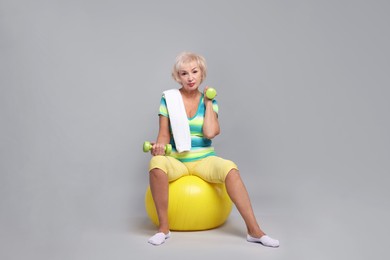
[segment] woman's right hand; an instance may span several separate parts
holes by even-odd
[[[159,143],[152,143],[152,146],[151,153],[153,156],[160,155],[165,155],[165,144]]]

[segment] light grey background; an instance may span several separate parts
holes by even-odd
[[[24,1],[0,0],[0,259],[7,259],[158,259],[214,259],[224,256],[263,259],[388,259],[389,210],[390,132],[389,111],[390,26],[389,1],[136,1],[104,0]],[[213,141],[220,156],[234,160],[239,166],[252,198],[255,211],[265,231],[282,242],[278,250],[245,242],[245,227],[235,209],[224,227],[204,232],[177,232],[160,248],[145,243],[155,229],[146,216],[143,201],[148,180],[146,169],[150,155],[141,152],[143,140],[154,140],[157,133],[157,112],[161,91],[178,86],[169,76],[176,55],[183,50],[198,52],[206,57],[210,69],[205,84],[217,87],[222,134]]]

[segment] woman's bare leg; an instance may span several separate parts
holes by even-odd
[[[158,217],[159,222],[159,226],[158,231],[166,234],[169,232],[168,213],[168,189],[169,185],[168,178],[167,174],[160,169],[155,168],[150,171],[149,177],[149,181],[151,192],[155,205]]]
[[[232,169],[228,174],[225,180],[225,185],[228,193],[231,199],[237,208],[243,219],[246,225],[248,234],[254,237],[258,237],[259,238],[265,234],[260,228],[255,216],[253,210],[249,196],[245,186],[241,178],[238,170]]]
[[[237,208],[239,212],[243,218],[247,228],[247,241],[250,242],[260,243],[265,246],[275,247],[279,247],[279,241],[268,236],[261,230],[254,214],[248,193],[243,182],[241,178],[238,170],[232,169],[228,174],[225,180],[226,189],[231,199]]]
[[[165,241],[170,235],[168,217],[168,197],[169,195],[168,191],[169,187],[169,183],[168,178],[166,173],[159,169],[151,169],[149,177],[149,182],[152,195],[156,209],[158,217],[159,223],[158,232],[147,241],[154,245],[159,245],[165,242]]]

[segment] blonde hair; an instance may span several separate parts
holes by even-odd
[[[172,76],[175,81],[179,83],[181,83],[179,75],[179,72],[183,64],[189,63],[195,61],[197,64],[201,72],[201,84],[206,77],[207,71],[207,69],[206,62],[204,57],[200,55],[194,53],[188,52],[181,52],[176,58],[175,64],[174,64],[172,72]]]

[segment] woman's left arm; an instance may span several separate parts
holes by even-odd
[[[220,127],[217,114],[213,109],[213,104],[211,99],[208,99],[206,95],[204,97],[205,110],[205,114],[203,126],[203,134],[205,138],[211,139],[218,135],[220,132]]]

